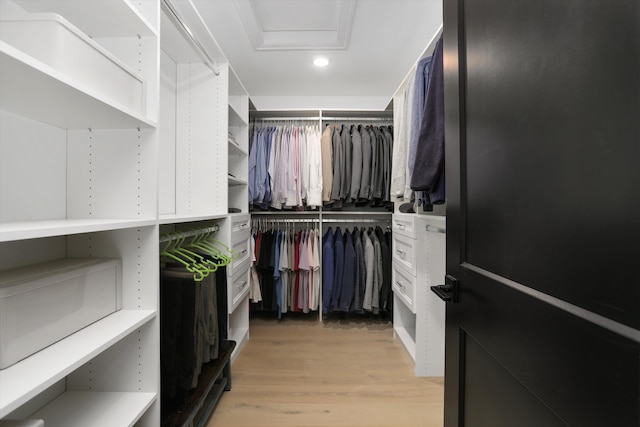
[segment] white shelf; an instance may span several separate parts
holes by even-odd
[[[230,175],[228,175],[228,181],[229,185],[233,186],[234,185],[248,185],[248,182],[245,180],[234,177]]]
[[[148,218],[139,220],[125,219],[67,219],[34,221],[16,222],[12,222],[0,224],[0,242],[4,242],[29,239],[77,234],[111,230],[151,226],[156,224],[156,220]]]
[[[46,427],[84,427],[88,426],[99,427],[132,426],[157,398],[157,393],[71,391],[67,391],[58,397],[30,417],[37,419],[44,419]]]
[[[89,36],[95,37],[149,36],[156,35],[157,32],[144,16],[142,16],[128,0],[119,1],[107,0],[76,1],[62,0],[15,0],[19,5],[29,12],[34,13],[51,12],[60,14]]]
[[[236,346],[232,354],[231,358],[232,364],[236,359],[249,339],[249,327],[241,327],[239,328],[232,328],[230,331],[229,339],[236,342]]]
[[[230,140],[228,141],[229,151],[229,155],[232,156],[234,155],[239,156],[246,156],[248,155],[247,151],[234,142]]]
[[[156,123],[125,107],[114,104],[103,94],[97,92],[91,88],[78,83],[64,74],[9,45],[0,40],[0,108],[65,129],[119,129],[156,128]]]
[[[412,336],[410,332],[404,328],[395,328],[394,332],[396,336],[402,343],[411,358],[415,361],[416,354],[415,330],[411,331],[414,335]]]
[[[230,105],[229,106],[229,125],[232,126],[241,126],[239,127],[247,126],[247,123],[235,109]]]
[[[7,368],[0,371],[0,419],[5,416],[81,366],[156,316],[156,310],[121,310],[93,324]],[[74,407],[72,414],[80,407]]]
[[[225,214],[213,215],[192,215],[170,214],[165,214],[159,216],[159,224],[163,225],[166,224],[182,223],[187,222],[205,221],[209,220],[222,219],[226,218],[228,216]]]

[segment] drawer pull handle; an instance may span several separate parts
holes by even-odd
[[[396,281],[396,284],[401,287],[404,288],[404,284],[402,282],[398,281]]]
[[[245,249],[240,253],[242,254],[246,254],[247,253],[247,249]]]
[[[397,248],[396,252],[401,255],[403,256],[407,253],[405,251],[398,249]]]
[[[246,281],[245,281],[241,282],[241,284],[240,289],[244,288],[247,284],[248,282]]]

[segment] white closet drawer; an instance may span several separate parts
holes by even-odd
[[[416,278],[408,273],[394,261],[392,272],[392,288],[395,295],[399,297],[414,315],[416,312],[415,302],[416,296]]]
[[[395,235],[400,235],[415,239],[415,226],[416,228],[415,221],[416,218],[414,214],[393,214],[392,221],[392,230]]]
[[[233,240],[237,233],[238,234],[246,235],[248,237],[250,233],[250,215],[232,215],[231,218],[231,236]]]
[[[234,237],[236,237],[232,243],[231,249],[237,253],[238,255],[237,259],[233,259],[228,266],[227,269],[228,276],[232,276],[237,272],[243,269],[245,264],[248,265],[250,262],[250,241],[248,236],[239,235]]]
[[[235,274],[228,279],[228,309],[229,313],[233,312],[238,305],[242,302],[249,291],[249,263],[243,265],[243,268],[238,270]]]
[[[394,262],[397,263],[407,270],[408,273],[414,276],[416,275],[417,268],[416,253],[415,246],[416,248],[416,241],[412,239],[408,238],[403,235],[397,235],[393,234],[393,243],[392,247],[393,253],[392,257]]]

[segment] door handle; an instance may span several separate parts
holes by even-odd
[[[450,275],[445,275],[445,284],[430,287],[432,292],[433,292],[441,299],[446,302],[458,303],[458,280],[454,277]]]

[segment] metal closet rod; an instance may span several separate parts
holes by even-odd
[[[256,121],[316,121],[320,120],[325,121],[371,121],[392,122],[394,118],[390,117],[319,117],[321,116],[314,117],[310,117],[255,117],[251,120]]]
[[[315,216],[319,215],[319,211],[318,210],[314,211],[252,211],[249,213],[253,216],[289,216],[308,215],[315,215]]]
[[[207,233],[214,233],[220,230],[220,227],[217,225],[213,225],[213,226],[201,228],[193,230],[180,231],[180,230],[160,236],[159,242],[162,243],[172,241],[181,238],[193,237],[200,234]]]
[[[392,219],[378,218],[360,218],[338,219],[333,219],[335,218],[327,219],[323,218],[322,222],[325,223],[390,223]]]
[[[390,122],[394,121],[392,117],[322,117],[323,122],[324,121],[371,121]]]
[[[174,22],[187,38],[194,48],[196,49],[207,65],[217,77],[221,74],[218,68],[214,66],[214,61],[210,57],[200,42],[195,37],[191,31],[182,20],[175,9],[169,2],[168,0],[163,0],[162,3],[170,19]]]
[[[320,117],[256,117],[252,119],[255,121],[316,121],[320,120]]]
[[[271,219],[265,218],[255,219],[261,223],[295,223],[318,223],[321,221],[317,218],[287,218],[289,219],[281,218]]]

